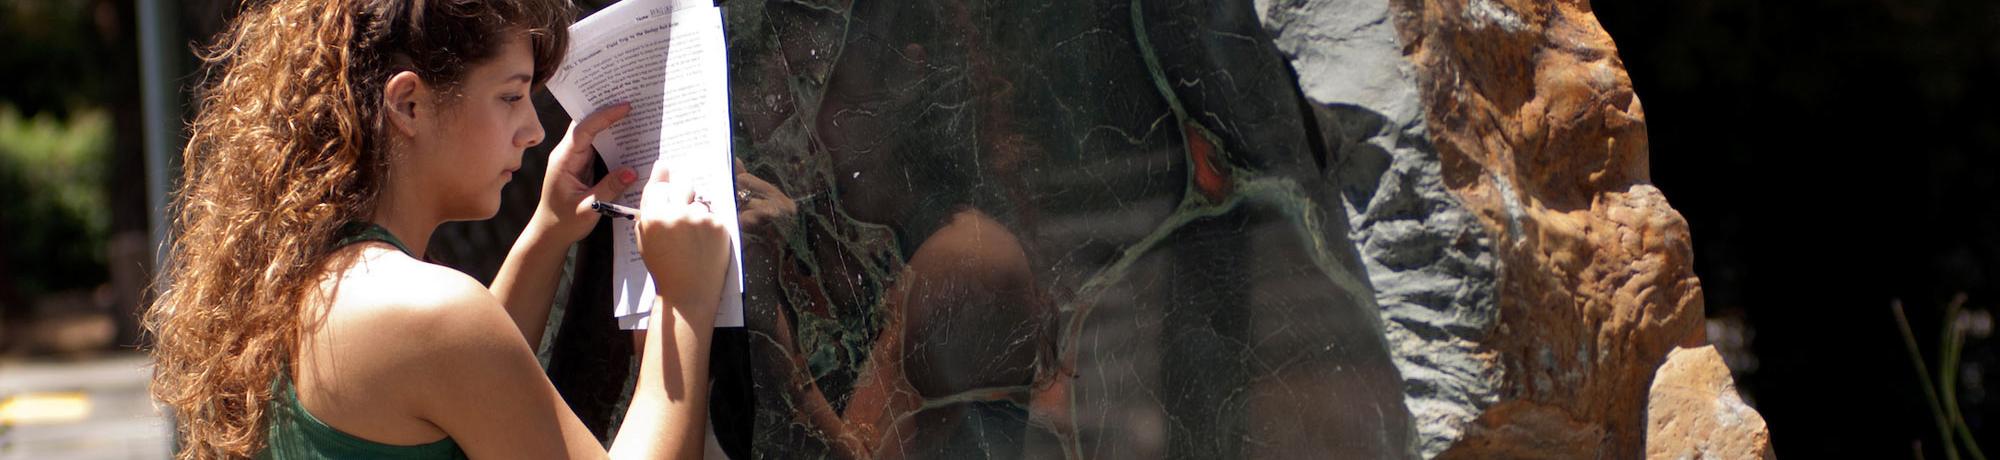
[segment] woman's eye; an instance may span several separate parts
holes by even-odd
[[[504,95],[500,98],[504,101],[511,104],[512,103],[518,102],[526,98],[522,95],[516,94],[511,94],[507,95]]]

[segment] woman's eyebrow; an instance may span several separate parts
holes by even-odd
[[[509,76],[502,80],[503,82],[510,83],[517,81],[526,82],[532,82],[532,73],[516,73],[516,74]]]

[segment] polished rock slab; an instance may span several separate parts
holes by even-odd
[[[749,341],[754,399],[754,458],[1400,458],[1414,455],[1414,430],[1369,280],[1352,239],[1335,166],[1345,160],[1320,128],[1337,114],[1314,108],[1250,2],[1057,1],[935,2],[739,0],[727,3],[736,155],[744,161]]]

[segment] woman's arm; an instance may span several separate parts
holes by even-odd
[[[385,329],[382,340],[362,345],[423,350],[419,353],[382,353],[393,361],[402,361],[401,380],[418,417],[440,428],[473,458],[605,458],[607,451],[562,399],[539,366],[528,345],[503,326],[509,322],[494,300],[467,277],[439,289],[451,293],[409,308],[362,327]],[[654,315],[655,327],[672,333],[650,335],[632,402],[610,451],[610,458],[696,458],[702,453],[706,415],[706,362],[712,321],[695,323],[686,319],[701,309],[713,313],[714,305],[675,307]]]
[[[615,458],[699,458],[703,451],[708,410],[708,375],[709,351],[712,341],[714,305],[706,307],[708,321],[693,321],[688,313],[704,308],[664,307],[665,297],[656,297],[656,309],[650,320],[650,330],[667,332],[646,334],[636,387],[611,452]],[[649,433],[655,435],[643,437],[629,437],[625,433]]]
[[[696,203],[689,185],[669,181],[670,170],[657,166],[645,189],[636,228],[639,249],[656,287],[655,306],[644,345],[637,385],[618,438],[612,449],[613,454],[657,458],[700,458],[703,454],[707,416],[709,355],[715,318],[729,261],[729,235],[706,204]],[[638,440],[627,438],[626,433],[645,433],[652,435]]]
[[[706,205],[696,203],[688,185],[669,181],[667,168],[660,167],[647,186],[637,227],[640,250],[657,289],[652,328],[642,353],[639,377],[618,438],[610,450],[616,458],[699,458],[703,453],[707,415],[708,361],[714,321],[729,260],[729,236]],[[486,385],[485,391],[444,391],[435,396],[436,405],[425,413],[475,457],[573,458],[601,456],[587,430],[561,400],[535,362],[529,337],[539,338],[553,289],[556,254],[542,238],[572,242],[590,229],[549,226],[547,236],[530,231],[511,253],[493,290],[526,340],[494,338],[498,325],[461,320],[444,327],[447,341],[472,345],[445,347],[430,375],[448,388]],[[547,187],[538,220],[546,209],[567,222],[596,221],[584,202],[594,194],[608,200],[616,194],[603,184],[589,189]],[[622,106],[603,110],[577,123],[558,151],[575,156],[591,137],[630,109]],[[558,167],[586,162],[572,158],[551,158],[552,177]],[[558,190],[570,190],[573,198],[549,199]],[[495,309],[486,307],[487,323],[499,322]],[[566,214],[563,203],[576,203],[575,212]]]
[[[542,370],[527,342],[506,326],[512,323],[494,298],[468,278],[451,306],[436,309],[438,314],[395,322],[402,331],[394,336],[424,342],[407,348],[401,355],[421,357],[425,364],[408,369],[404,379],[419,392],[412,400],[418,416],[441,429],[473,458],[542,458],[603,459],[607,453],[598,440],[567,405]],[[633,404],[630,410],[635,412],[661,410]]]
[[[551,152],[538,206],[530,222],[509,252],[490,289],[500,301],[531,349],[537,348],[544,331],[564,260],[571,245],[588,234],[597,222],[598,215],[587,206],[591,199],[611,201],[637,181],[630,168],[621,168],[592,187],[586,180],[594,153],[591,144],[597,134],[625,116],[631,108],[627,103],[601,109],[571,124],[566,136]]]
[[[491,290],[508,314],[516,330],[520,332],[531,350],[538,348],[545,329],[560,273],[570,244],[554,242],[531,221],[509,252],[494,280]]]

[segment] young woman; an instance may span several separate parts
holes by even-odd
[[[187,148],[169,258],[158,281],[163,291],[144,321],[155,342],[154,396],[174,410],[184,442],[180,458],[603,458],[607,452],[562,401],[534,357],[566,249],[596,224],[588,199],[614,196],[640,180],[623,169],[593,187],[587,179],[591,138],[630,109],[609,108],[577,121],[551,155],[540,204],[490,289],[457,271],[423,262],[426,243],[440,222],[491,217],[525,150],[544,136],[529,98],[561,60],[573,8],[564,0],[276,0],[255,2],[206,50],[207,77]],[[689,190],[660,170],[648,181],[638,225],[642,254],[659,288],[654,319],[630,407],[610,452],[615,457],[699,457],[706,419],[707,359],[713,317],[727,262],[727,235]]]

